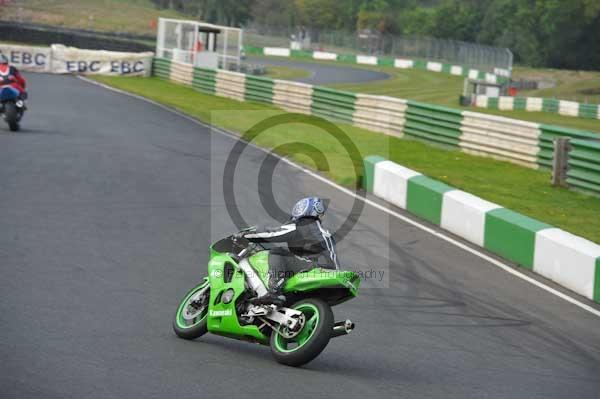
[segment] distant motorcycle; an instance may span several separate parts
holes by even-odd
[[[180,303],[173,321],[174,332],[180,337],[186,339],[195,339],[208,332],[226,337],[269,345],[276,362],[292,366],[301,366],[318,356],[332,338],[348,334],[353,330],[354,324],[349,320],[334,322],[331,307],[354,298],[357,294],[360,278],[355,272],[314,268],[294,275],[285,284],[283,290],[287,299],[283,306],[269,305],[253,305],[248,300],[256,294],[243,269],[258,273],[264,286],[268,286],[269,251],[260,245],[235,236],[230,236],[219,241],[211,246],[207,277],[187,294]]]
[[[25,103],[21,97],[19,91],[10,85],[10,78],[5,80],[0,77],[0,113],[9,126],[11,131],[18,131],[20,128],[20,122],[26,109]]]

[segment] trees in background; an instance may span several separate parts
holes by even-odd
[[[530,65],[580,69],[600,69],[600,0],[265,0],[152,0],[159,8],[172,8],[210,22],[239,26],[249,22],[278,27],[293,27],[301,25],[311,29],[354,31],[365,29],[385,34],[428,36],[474,42],[510,48],[515,54],[517,61]]]

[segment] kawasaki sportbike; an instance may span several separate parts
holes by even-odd
[[[210,247],[210,257],[208,265],[208,277],[187,293],[179,305],[173,323],[174,332],[183,339],[195,339],[208,332],[227,337],[268,345],[277,362],[292,366],[300,366],[312,360],[322,352],[331,338],[349,334],[355,325],[349,320],[335,323],[331,307],[351,299],[357,295],[360,278],[355,272],[316,268],[298,273],[287,280],[283,288],[286,300],[283,306],[250,304],[249,300],[268,285],[269,251],[263,246],[234,235],[217,242]],[[243,270],[256,272],[263,286],[255,287],[257,279],[248,279]]]
[[[20,127],[20,122],[26,109],[24,101],[20,97],[18,90],[7,84],[2,84],[6,81],[0,80],[0,114],[8,124],[11,131],[18,131]]]

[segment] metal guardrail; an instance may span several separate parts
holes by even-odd
[[[570,147],[567,174],[567,185],[593,192],[600,196],[600,140],[596,141],[582,140],[574,139],[570,141]]]
[[[301,44],[303,50],[322,50],[345,54],[364,54],[381,56],[404,57],[419,59],[436,60],[448,63],[467,65],[485,70],[492,70],[496,68],[511,70],[513,63],[513,54],[509,49],[453,40],[424,37],[409,37],[385,34],[347,32],[343,31],[309,29],[301,32],[294,28],[280,28],[258,25],[251,25],[244,28],[245,36],[244,42],[245,46],[264,47],[282,47],[289,48],[292,40]]]

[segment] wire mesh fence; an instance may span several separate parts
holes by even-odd
[[[349,54],[358,54],[399,57],[433,60],[464,65],[490,71],[496,68],[512,70],[513,56],[509,49],[445,39],[439,39],[423,37],[408,37],[385,34],[366,30],[355,33],[340,31],[331,31],[300,28],[287,28],[251,25],[244,28],[245,37],[244,44],[249,46],[262,47],[291,47],[292,43],[304,50],[318,50]]]

